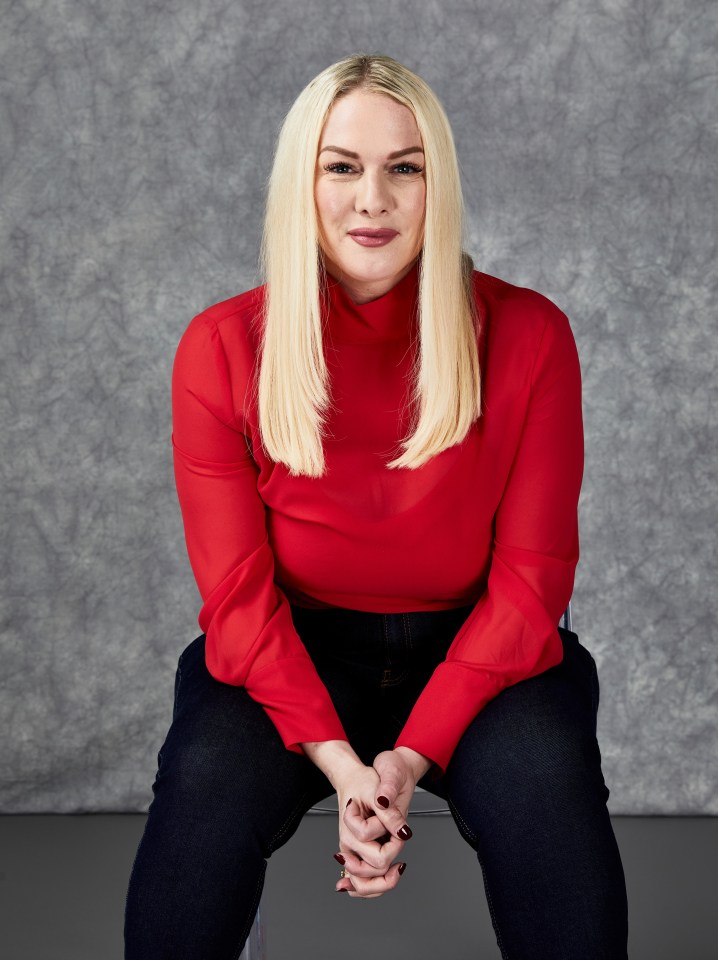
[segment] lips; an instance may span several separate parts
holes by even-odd
[[[397,235],[398,231],[390,229],[377,229],[359,228],[354,230],[349,231],[349,235],[377,239],[387,239]]]
[[[386,228],[357,228],[348,232],[357,245],[366,248],[377,248],[386,246],[398,235],[398,231]]]

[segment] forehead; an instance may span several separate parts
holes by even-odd
[[[415,118],[411,110],[388,95],[362,89],[357,89],[337,99],[330,110],[320,138],[320,148],[328,144],[359,152],[372,148],[388,152],[412,146],[423,146]]]

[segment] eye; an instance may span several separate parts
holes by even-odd
[[[350,165],[344,162],[334,162],[326,165],[324,169],[329,172],[340,174],[347,172],[352,172],[352,169]]]
[[[403,175],[417,174],[422,172],[423,168],[413,163],[407,162],[406,162],[395,165],[393,169]]]

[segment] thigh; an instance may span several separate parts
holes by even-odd
[[[222,683],[210,676],[205,663],[205,635],[194,640],[180,656],[176,674],[173,720],[158,756],[158,769],[152,789],[154,794],[128,886],[125,915],[125,956],[134,960],[237,957],[248,934],[261,897],[268,857],[293,835],[307,809],[332,792],[330,783],[308,758],[287,750],[262,706],[251,699],[245,689]]]
[[[245,689],[218,681],[208,671],[205,660],[205,634],[188,645],[179,658],[175,680],[173,721],[158,755],[158,768],[153,790],[155,797],[149,811],[163,796],[167,807],[184,811],[198,822],[226,824],[229,835],[240,830],[250,830],[264,857],[268,857],[292,835],[309,807],[333,792],[331,785],[322,772],[306,757],[287,750],[264,708],[250,697]]]
[[[561,665],[505,689],[484,708],[465,732],[447,770],[444,785],[451,810],[461,835],[477,851],[497,939],[506,957],[559,960],[588,956],[616,960],[626,957],[627,913],[624,873],[606,805],[609,793],[602,774],[600,749],[596,737],[599,685],[595,661],[574,633],[560,629],[565,654]]]

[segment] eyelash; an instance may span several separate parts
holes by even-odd
[[[407,176],[423,172],[423,168],[413,163],[407,162],[405,163],[395,164],[394,170],[398,167],[404,167],[409,168],[407,172],[400,175]],[[345,167],[351,169],[349,164],[342,162],[334,162],[324,167],[325,171],[343,175],[335,168],[340,167]]]

